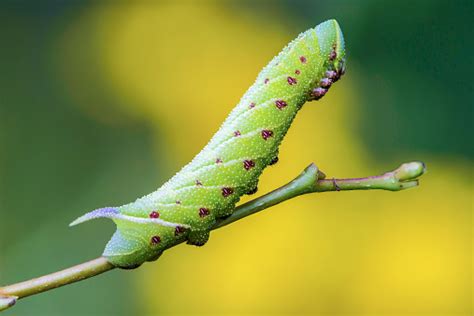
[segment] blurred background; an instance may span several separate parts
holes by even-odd
[[[6,1],[0,2],[0,284],[8,284],[50,272],[97,257],[115,229],[111,222],[103,220],[68,229],[70,221],[87,211],[104,206],[122,205],[156,189],[194,156],[204,146],[264,65],[301,31],[335,17],[343,29],[348,57],[346,75],[322,101],[307,104],[298,116],[280,150],[280,163],[266,170],[260,182],[259,195],[289,181],[313,160],[329,177],[367,176],[396,168],[402,161],[425,160],[429,170],[418,188],[397,193],[381,191],[314,194],[300,197],[212,233],[209,243],[201,248],[181,245],[165,253],[159,260],[132,271],[116,271],[22,301],[4,315],[433,315],[472,315],[473,311],[473,83],[473,1],[291,1]]]

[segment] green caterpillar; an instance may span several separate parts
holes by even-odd
[[[256,193],[258,179],[265,167],[277,162],[278,148],[297,112],[306,101],[317,100],[324,96],[332,84],[344,74],[345,53],[343,35],[336,20],[329,20],[301,34],[293,41],[261,71],[252,87],[248,90],[217,132],[203,150],[187,165],[158,190],[131,203],[120,207],[111,207],[95,210],[77,219],[70,225],[74,225],[96,218],[110,218],[117,224],[117,230],[107,245],[104,254],[114,265],[124,268],[136,267],[144,262],[157,259],[164,250],[184,240],[193,245],[204,245],[208,239],[210,230],[217,219],[230,215],[242,195]]]

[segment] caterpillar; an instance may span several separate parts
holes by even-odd
[[[186,166],[156,191],[123,206],[97,209],[76,219],[71,226],[96,218],[110,218],[116,223],[117,229],[102,254],[115,266],[123,268],[133,268],[147,261],[156,260],[164,250],[184,240],[189,244],[201,246],[208,240],[211,228],[217,219],[230,215],[242,195],[256,193],[259,177],[265,168],[278,160],[278,148],[298,111],[306,101],[318,100],[326,94],[328,90],[345,72],[345,53],[343,35],[336,20],[328,20],[302,33],[290,43],[260,72],[255,82],[248,90],[204,149]]]

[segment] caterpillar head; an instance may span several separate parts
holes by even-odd
[[[318,100],[325,95],[333,83],[337,81],[345,72],[345,50],[342,32],[336,20],[328,20],[318,25],[315,30],[317,35],[318,42],[320,49],[320,54],[325,60],[324,74],[316,81],[308,99],[309,100]]]
[[[337,21],[335,20],[329,20],[320,24],[316,27],[316,31],[321,54],[322,56],[326,56],[328,63],[328,68],[333,68],[327,70],[332,70],[338,72],[344,72],[345,54],[345,47],[342,32]]]

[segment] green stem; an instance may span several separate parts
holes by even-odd
[[[420,162],[405,163],[395,170],[378,176],[373,176],[362,178],[340,179],[325,179],[324,173],[318,170],[316,164],[311,164],[297,177],[287,184],[267,194],[239,206],[234,210],[233,214],[217,222],[213,229],[220,228],[243,218],[297,196],[309,193],[335,191],[380,189],[383,190],[398,191],[414,187],[418,185],[418,179],[426,170],[424,163]]]
[[[95,259],[66,269],[37,278],[7,286],[0,288],[0,311],[14,305],[17,299],[23,298],[32,295],[36,294],[69,284],[74,283],[100,274],[115,268],[105,257],[100,257]]]
[[[299,176],[287,184],[263,196],[236,207],[232,215],[217,221],[212,230],[217,229],[282,202],[304,194],[319,192],[354,190],[380,189],[384,190],[397,191],[417,186],[419,177],[425,172],[425,165],[421,162],[411,162],[403,164],[395,170],[381,175],[363,178],[341,179],[325,179],[325,175],[313,164],[309,165]],[[30,280],[0,288],[0,312],[14,305],[17,299],[36,294],[65,285],[80,281],[100,274],[115,268],[104,256],[67,269]]]

